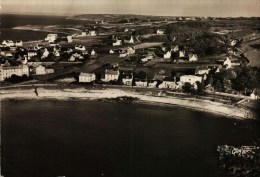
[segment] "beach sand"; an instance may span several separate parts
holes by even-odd
[[[56,89],[38,88],[37,91],[38,97],[36,94],[34,89],[22,89],[14,88],[16,89],[0,90],[0,100],[13,99],[35,99],[39,100],[44,99],[71,100],[69,99],[86,100],[95,100],[113,98],[125,96],[138,98],[137,103],[146,104],[153,104],[161,106],[178,106],[197,110],[205,112],[209,112],[217,114],[223,115],[230,118],[245,119],[256,119],[256,114],[252,110],[237,106],[233,105],[224,104],[219,102],[214,102],[209,100],[205,100],[192,98],[184,98],[169,96],[158,96],[146,95],[146,94],[129,90],[124,90],[116,88],[98,89],[87,89],[83,88],[69,89]]]

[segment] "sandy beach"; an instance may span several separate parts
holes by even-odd
[[[229,118],[244,119],[256,119],[256,116],[254,112],[248,109],[247,109],[233,105],[229,105],[221,103],[208,100],[197,99],[193,98],[182,98],[170,96],[154,96],[129,90],[123,90],[116,88],[98,89],[84,89],[86,88],[68,89],[70,88],[61,89],[37,88],[38,97],[36,94],[34,89],[23,89],[13,88],[15,89],[0,90],[0,100],[15,99],[19,100],[24,99],[35,99],[39,100],[44,99],[69,100],[69,99],[86,100],[96,100],[103,99],[120,97],[124,96],[135,97],[139,99],[136,103],[143,104],[155,104],[161,106],[178,106],[197,110],[205,112],[209,112],[217,114],[223,115]]]

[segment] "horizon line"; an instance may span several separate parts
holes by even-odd
[[[141,14],[134,14],[128,13],[130,14],[121,13],[123,14],[117,13],[77,13],[72,14],[56,13],[35,13],[11,12],[1,12],[0,10],[0,15],[8,14],[9,15],[33,15],[38,16],[36,15],[51,16],[65,16],[69,17],[83,15],[128,15],[145,16],[163,17],[201,17],[218,18],[260,18],[260,16],[207,16],[189,15],[159,15]]]

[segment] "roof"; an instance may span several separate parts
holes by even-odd
[[[95,74],[93,73],[85,73],[81,72],[80,75],[81,76],[91,77]]]
[[[192,53],[188,54],[189,58],[192,58],[194,56],[196,58],[198,58],[197,54],[190,54]]]
[[[128,79],[132,79],[133,77],[133,73],[123,73],[122,78]]]
[[[107,70],[106,69],[105,74],[112,75],[119,75],[119,71],[117,70]]]

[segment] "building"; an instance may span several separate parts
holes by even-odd
[[[50,74],[54,73],[54,69],[49,68],[48,70],[46,67],[45,67],[41,65],[37,66],[39,67],[36,67],[35,71],[36,75],[41,75]]]
[[[154,57],[152,56],[148,56],[146,57],[141,59],[142,63],[144,63],[154,59]]]
[[[164,54],[163,58],[168,59],[172,58],[171,57],[171,52],[169,51],[165,53]]]
[[[232,67],[232,64],[230,59],[229,58],[228,56],[225,61],[224,59],[223,66],[226,66],[226,69],[228,69]]]
[[[123,84],[128,86],[132,86],[133,82],[133,73],[123,73],[122,76],[122,80]]]
[[[48,34],[46,38],[45,37],[45,41],[51,42],[55,42],[55,41],[58,37],[58,35],[56,34]]]
[[[160,29],[158,29],[156,33],[158,35],[163,35],[164,34],[164,30]]]
[[[197,54],[188,54],[189,60],[190,61],[198,61],[198,57]]]
[[[94,49],[92,49],[91,54],[91,56],[93,56],[97,55]]]
[[[127,50],[127,54],[131,54],[130,55],[135,53],[135,48],[133,47],[128,47]]]
[[[69,43],[73,42],[72,36],[67,36],[67,42]]]
[[[238,42],[239,41],[235,39],[231,41],[230,44],[231,46],[235,46]]]
[[[173,52],[178,52],[179,51],[179,47],[180,46],[176,45],[171,47]]]
[[[41,57],[41,59],[47,58],[49,55],[50,54],[47,48],[45,48],[43,53]]]
[[[85,73],[81,72],[79,76],[79,82],[82,83],[88,83],[92,82],[96,80],[96,75],[93,73]]]
[[[158,82],[155,80],[149,80],[148,83],[148,87],[151,88],[156,88]]]
[[[110,54],[114,54],[114,50],[110,49],[109,52]]]
[[[0,66],[0,81],[4,81],[6,78],[10,78],[13,75],[19,76],[23,76],[24,75],[29,76],[29,67],[27,65],[11,66],[8,62]]]
[[[97,34],[95,30],[89,31],[89,34],[87,35],[93,36],[97,36]]]
[[[124,38],[124,43],[130,44],[134,44],[134,40],[132,35],[129,40],[129,38],[125,39]]]
[[[195,75],[200,75],[209,74],[210,68],[209,70],[208,66],[198,66],[195,70]]]
[[[85,51],[86,50],[85,46],[81,45],[76,45],[75,48],[75,50]]]
[[[15,46],[20,47],[22,47],[23,46],[23,42],[21,41],[16,41],[15,44]]]
[[[9,47],[14,46],[14,42],[11,40],[4,40],[2,43],[2,45]]]
[[[164,81],[159,85],[159,88],[163,88],[174,89],[176,88],[175,79],[176,78],[170,77],[166,77],[162,80]]]
[[[196,83],[196,82],[200,82],[201,84],[202,80],[202,77],[201,76],[189,75],[184,75],[180,77],[180,81],[183,83],[190,83],[192,85]]]
[[[31,57],[33,57],[38,55],[38,54],[36,50],[29,50],[27,53],[28,58],[30,61]]]
[[[122,58],[127,56],[128,55],[126,51],[122,50],[124,51],[120,51],[119,53],[119,57]]]
[[[148,85],[148,83],[146,79],[140,79],[136,78],[135,81],[135,85],[138,87],[147,87]]]
[[[104,78],[102,78],[100,79],[104,82],[114,81],[117,81],[119,77],[119,71],[117,70],[111,70],[107,69],[105,72]]]
[[[184,58],[185,56],[185,51],[183,50],[181,51],[179,51],[179,58]]]
[[[117,41],[111,44],[114,46],[118,46],[122,45],[122,40],[115,40]]]

